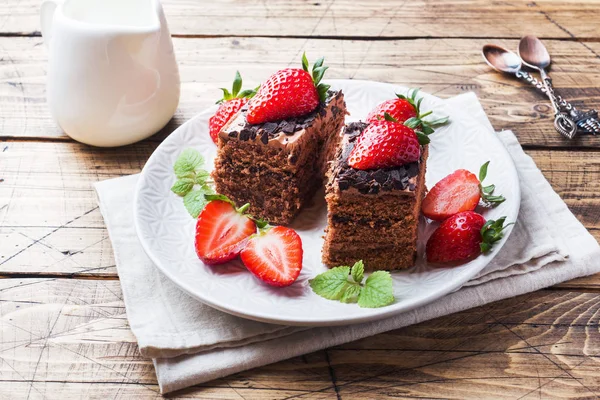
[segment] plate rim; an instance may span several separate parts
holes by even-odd
[[[135,190],[133,199],[134,225],[138,239],[145,253],[162,274],[191,296],[204,304],[223,312],[246,319],[273,324],[295,326],[332,326],[349,325],[373,321],[412,311],[418,308],[431,303],[458,289],[484,269],[495,258],[507,241],[513,230],[514,224],[505,229],[503,239],[495,247],[494,255],[480,255],[488,258],[479,269],[475,270],[464,280],[458,280],[455,284],[446,286],[441,290],[432,292],[427,296],[412,304],[401,308],[395,308],[391,306],[369,309],[373,311],[367,315],[347,318],[344,314],[339,317],[326,319],[321,318],[313,319],[302,317],[286,316],[286,318],[261,316],[260,312],[249,313],[234,306],[226,306],[208,297],[202,297],[185,281],[170,273],[169,269],[162,265],[161,261],[153,252],[149,245],[140,234],[140,220],[138,210],[139,196],[148,168],[154,158],[158,157],[159,149],[170,142],[175,135],[187,125],[191,125],[198,118],[216,107],[212,106],[204,109],[182,124],[158,145],[146,162],[140,174]],[[376,81],[351,79],[328,79],[327,83],[345,83],[352,82],[352,84],[379,85],[389,87],[405,87],[399,84]],[[494,131],[489,136],[507,157],[512,167],[510,173],[514,181],[519,182],[518,174],[513,160],[510,154]],[[513,210],[516,220],[520,212],[521,192],[520,184],[517,184],[515,194],[518,200],[514,202]],[[421,92],[426,95],[444,101],[446,100],[426,92]],[[489,131],[484,125],[476,121],[480,125],[487,131]]]

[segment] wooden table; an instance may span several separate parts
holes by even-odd
[[[494,72],[481,61],[481,45],[492,41],[514,49],[520,36],[529,32],[543,38],[554,59],[552,74],[557,90],[576,104],[600,107],[600,5],[596,0],[576,1],[417,1],[289,0],[197,2],[181,0],[164,0],[182,78],[181,102],[174,119],[162,133],[135,145],[114,149],[97,149],[71,141],[51,120],[45,100],[46,51],[38,27],[39,0],[0,0],[0,287],[0,398],[65,399],[88,397],[120,399],[159,397],[152,361],[141,358],[127,321],[110,242],[98,208],[93,182],[138,172],[166,134],[220,97],[219,87],[228,86],[238,68],[249,86],[260,82],[276,69],[299,63],[303,49],[313,58],[324,54],[330,66],[327,77],[379,80],[419,88],[442,97],[476,91],[496,129],[514,129],[523,146],[579,220],[600,239],[600,138],[584,137],[568,142],[552,129],[552,113],[547,101],[530,87]],[[231,399],[376,399],[406,397],[447,398],[592,398],[600,396],[600,276],[596,275],[533,293],[231,376],[178,393],[183,397]]]

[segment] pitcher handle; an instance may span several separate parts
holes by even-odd
[[[52,25],[55,11],[58,6],[61,2],[56,0],[44,0],[41,5],[40,12],[40,17],[41,33],[44,39],[46,46],[48,46],[50,42],[52,35]]]

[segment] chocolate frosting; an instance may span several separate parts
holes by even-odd
[[[348,164],[348,158],[352,150],[356,144],[356,141],[361,132],[366,128],[367,124],[363,122],[354,122],[347,125],[344,130],[344,138],[342,142],[342,148],[338,155],[333,172],[340,191],[347,190],[351,188],[356,188],[361,194],[376,194],[381,191],[404,190],[414,191],[416,187],[415,178],[419,172],[419,162],[414,162],[397,167],[371,170],[360,170],[352,168]]]
[[[338,92],[329,90],[327,93],[325,101],[320,103],[314,111],[306,115],[275,122],[269,122],[258,124],[251,124],[246,121],[243,127],[239,130],[232,130],[227,133],[230,138],[237,138],[242,141],[255,140],[258,136],[262,143],[266,145],[270,139],[274,139],[282,133],[286,136],[292,136],[294,133],[312,126],[317,115],[325,116],[327,106],[332,99]],[[335,116],[340,112],[346,112],[333,105],[332,111]],[[249,107],[246,105],[240,110],[245,122],[245,116]]]

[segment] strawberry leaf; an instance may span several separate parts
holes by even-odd
[[[494,207],[506,200],[504,196],[500,195],[492,195],[495,189],[495,185],[489,185],[484,187],[483,182],[486,177],[490,161],[488,161],[480,167],[479,176],[480,185],[479,183],[480,195],[482,200],[487,206]]]
[[[481,230],[482,241],[480,245],[480,249],[482,253],[486,253],[490,251],[494,244],[498,241],[503,238],[503,230],[507,227],[515,223],[504,224],[506,217],[504,216],[496,220],[490,220],[486,222],[483,226]]]
[[[242,85],[242,79],[240,74],[239,71],[236,71],[236,74],[233,83],[232,90],[232,94],[234,98],[237,97],[237,96],[241,89]]]
[[[423,146],[429,144],[430,142],[428,135],[420,131],[415,131],[415,133],[419,142],[419,144]]]
[[[327,92],[330,88],[330,85],[324,84],[322,83],[317,86],[317,90],[319,98],[321,102],[325,102],[325,101],[327,97]]]
[[[306,55],[305,51],[302,56],[302,62],[301,60],[303,70],[307,72],[309,72],[309,64],[308,60],[306,56]]]

